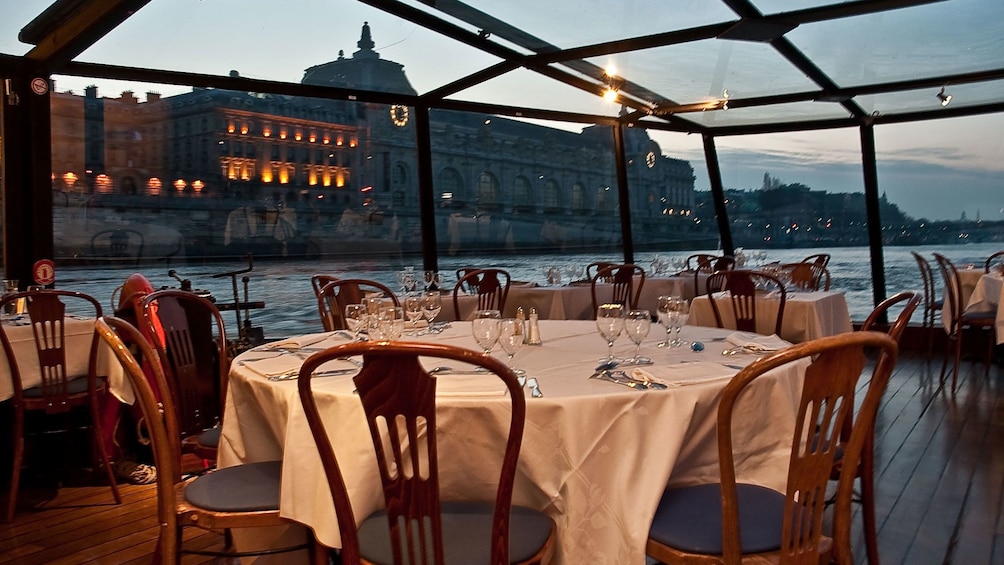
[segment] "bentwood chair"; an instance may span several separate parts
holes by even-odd
[[[779,266],[780,271],[786,274],[791,286],[802,291],[809,291],[830,290],[830,274],[827,268],[811,262],[803,262],[796,263],[787,263]]]
[[[640,295],[645,282],[646,274],[642,267],[634,264],[611,265],[597,271],[591,279],[591,285],[593,312],[596,312],[600,304],[609,303],[616,303],[624,305],[626,309],[637,309]]]
[[[177,409],[182,451],[195,454],[206,463],[215,462],[222,423],[230,364],[225,327],[221,314],[212,302],[197,294],[176,289],[165,289],[146,295],[141,302],[144,314],[144,333],[159,355]]]
[[[159,536],[153,562],[179,564],[182,554],[190,554],[234,558],[262,553],[234,551],[229,545],[222,551],[200,548],[184,548],[183,529],[187,527],[216,530],[287,525],[291,523],[278,515],[281,461],[258,462],[219,469],[187,480],[182,473],[181,435],[171,390],[157,354],[140,331],[124,320],[114,317],[102,317],[96,321],[96,331],[112,349],[121,364],[134,391],[145,420],[157,469],[157,488]],[[308,549],[317,557],[321,553],[309,533],[310,539],[305,543],[267,550],[271,553]],[[130,349],[135,348],[150,367],[152,377],[148,377]],[[153,381],[161,392],[158,399],[148,379]]]
[[[511,281],[509,273],[503,269],[491,268],[471,270],[457,282],[453,290],[453,296],[454,310],[459,318],[461,317],[460,302],[460,297],[472,292],[477,296],[477,306],[474,310],[494,309],[500,312],[504,311],[510,287]]]
[[[9,523],[15,515],[21,468],[24,461],[26,412],[40,413],[48,417],[59,415],[69,417],[72,409],[79,406],[86,406],[90,413],[92,437],[99,466],[103,468],[116,504],[120,504],[121,500],[109,455],[110,441],[102,427],[101,407],[108,394],[108,378],[97,374],[97,354],[98,340],[92,337],[88,352],[85,374],[71,373],[67,355],[65,328],[68,304],[72,313],[98,317],[103,313],[100,304],[94,297],[80,292],[61,290],[38,290],[9,294],[0,301],[0,311],[4,311],[8,306],[24,300],[33,335],[34,359],[17,356],[11,340],[11,327],[0,323],[0,337],[11,375],[13,420],[10,431],[13,449],[9,496],[4,520]],[[36,367],[39,372],[38,383],[26,388],[25,383],[35,382],[29,375],[27,367]]]
[[[587,280],[592,281],[597,273],[610,267],[614,267],[618,265],[618,263],[605,261],[596,261],[598,262],[593,262],[587,265],[585,275]],[[607,280],[603,282],[612,282],[612,280]]]
[[[985,273],[990,273],[991,269],[995,266],[1002,257],[1004,257],[1004,251],[999,251],[994,253],[987,257],[984,264]],[[1001,268],[1001,264],[997,264],[997,268]]]
[[[851,565],[851,501],[855,471],[854,465],[845,467],[840,474],[835,501],[832,539],[822,535],[825,498],[830,469],[841,447],[845,461],[858,461],[873,426],[882,395],[897,357],[898,347],[893,338],[880,332],[850,332],[798,344],[755,361],[730,380],[720,395],[717,419],[719,482],[669,489],[661,497],[649,533],[646,554],[665,564],[746,563],[813,564],[835,562],[841,565]],[[790,460],[785,493],[740,481],[733,452],[732,429],[753,429],[773,414],[744,404],[743,393],[752,383],[772,369],[799,359],[807,363],[790,445]],[[865,368],[865,351],[874,349],[880,352],[852,429],[849,442],[842,446],[838,436],[854,410],[853,394]]]
[[[325,285],[340,278],[333,275],[316,274],[311,277],[311,283],[315,298],[320,296],[320,292]]]
[[[933,271],[928,260],[916,252],[911,252],[917,263],[924,287],[923,304],[923,316],[922,325],[927,335],[927,357],[931,355],[933,344],[933,337],[936,319],[940,318],[944,303],[938,296]]]
[[[855,502],[860,502],[863,524],[863,534],[868,561],[870,565],[879,565],[879,560],[876,530],[874,474],[874,426],[866,435],[859,462],[855,469],[855,477],[860,481],[860,498]],[[921,301],[920,294],[913,292],[900,292],[886,299],[873,309],[861,326],[861,331],[869,331],[874,329],[878,323],[886,317],[890,308],[901,303],[905,303],[895,321],[890,325],[887,333],[898,345],[903,332]],[[839,480],[843,469],[844,458],[842,448],[849,442],[853,428],[854,416],[845,420],[839,439],[841,447],[838,451],[830,475],[830,480]]]
[[[393,291],[385,285],[377,281],[362,279],[337,279],[324,285],[317,297],[317,307],[325,331],[330,331],[347,329],[345,318],[345,307],[349,304],[358,304],[369,294],[380,293],[386,298],[391,300],[395,306],[400,306],[400,301]]]
[[[734,315],[736,330],[758,333],[757,326],[757,302],[768,296],[775,296],[778,301],[777,315],[773,327],[773,333],[780,336],[787,297],[786,288],[777,277],[763,272],[747,270],[730,270],[711,273],[706,282],[708,299],[714,313],[717,327],[726,328],[725,322],[715,294],[722,291],[727,291]]]
[[[987,347],[985,357],[985,374],[989,374],[989,369],[994,343],[996,311],[966,311],[962,298],[962,284],[956,268],[952,262],[943,255],[936,253],[934,255],[943,279],[946,310],[951,309],[951,317],[946,327],[948,334],[940,377],[943,382],[950,354],[954,357],[951,388],[953,395],[956,389],[963,338],[966,330],[983,330],[986,334]],[[954,355],[949,349],[954,347]],[[942,316],[947,312],[943,310]]]
[[[489,563],[495,565],[547,563],[554,551],[556,524],[543,512],[512,504],[513,485],[519,457],[526,410],[524,394],[515,374],[497,359],[469,350],[444,344],[360,342],[337,346],[309,357],[301,367],[298,384],[303,409],[323,465],[341,533],[341,564],[426,565]],[[509,394],[503,397],[511,407],[508,432],[502,451],[498,485],[490,500],[450,500],[449,493],[440,490],[437,444],[437,433],[443,433],[437,426],[436,379],[423,368],[420,358],[465,362],[486,369],[485,378],[499,378]],[[333,445],[313,391],[312,372],[330,359],[362,355],[362,368],[353,379],[371,435],[386,506],[357,522],[338,459],[339,446]],[[464,421],[464,426],[478,425],[477,421]]]
[[[709,254],[695,254],[688,257],[686,261],[686,265],[684,273],[693,273],[695,293],[700,293],[702,276],[707,276],[715,272],[727,270],[731,270],[735,268],[735,257],[727,255],[720,256]]]

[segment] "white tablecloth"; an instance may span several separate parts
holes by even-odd
[[[65,328],[67,371],[70,376],[86,376],[91,340],[95,338],[93,319],[78,319],[66,318]],[[16,325],[12,322],[4,321],[20,370],[23,388],[29,388],[41,384],[41,377],[33,332],[30,325]],[[101,343],[98,349],[98,375],[108,375],[110,392],[121,401],[131,405],[134,400],[133,390],[126,381],[123,371],[110,349]],[[10,367],[2,346],[0,349],[0,401],[7,400],[13,396],[13,387]]]
[[[961,303],[966,305],[964,310],[968,311],[987,310],[992,310],[991,306],[987,304],[979,305],[988,296],[993,297],[997,295],[991,293],[987,296],[985,290],[981,290],[981,296],[977,296],[974,301],[973,296],[982,279],[985,274],[984,270],[974,268],[971,266],[957,270],[961,287]],[[950,324],[953,317],[951,300],[947,300],[947,295],[943,292],[943,306],[941,319],[946,331],[950,331]]]
[[[1004,343],[1004,310],[1000,306],[1004,300],[1004,279],[998,272],[991,272],[980,277],[973,290],[967,302],[966,311],[996,311],[995,329],[997,344]]]
[[[787,295],[780,336],[792,343],[798,343],[853,330],[844,293],[838,291],[793,292]],[[758,333],[773,334],[779,302],[776,298],[766,297],[756,302],[757,328]],[[708,300],[708,295],[704,294],[695,298],[691,305],[689,323],[693,325],[715,326],[716,322],[713,310]],[[735,327],[735,320],[730,297],[722,296],[716,299],[725,327]]]
[[[513,284],[510,288],[503,317],[515,317],[517,308],[522,307],[527,316],[533,307],[541,320],[591,320],[596,318],[592,305],[592,290],[590,284],[581,284],[562,286],[530,286]],[[639,298],[638,307],[655,313],[659,295],[679,295],[691,299],[694,295],[694,280],[693,275],[674,277],[652,277],[645,280]],[[452,295],[444,295],[444,307],[439,319],[444,320],[470,319],[476,306],[476,299],[472,296],[460,296],[460,316],[456,316]],[[604,291],[610,285],[600,285],[598,290],[601,301],[605,295]]]
[[[572,565],[591,563],[643,564],[645,543],[651,518],[665,486],[717,481],[718,473],[714,417],[723,380],[657,390],[638,391],[608,382],[588,379],[606,347],[591,321],[545,321],[541,323],[543,346],[522,348],[513,364],[539,379],[544,398],[527,398],[527,420],[514,492],[515,503],[544,510],[556,520],[558,533],[557,562]],[[253,350],[240,356],[233,365],[219,456],[219,465],[283,458],[281,514],[311,527],[324,544],[337,548],[340,538],[322,469],[298,399],[296,381],[270,382],[241,363],[268,354]],[[441,396],[438,409],[442,491],[456,498],[494,496],[500,442],[508,423],[508,401],[498,395]],[[743,450],[739,477],[783,491],[803,364],[781,368],[751,389],[747,398],[757,412],[769,409],[773,413],[765,428],[739,431],[734,443]],[[314,384],[320,410],[331,426],[332,441],[340,458],[358,519],[382,505],[382,495],[367,427],[350,376],[319,379]],[[658,349],[652,345],[664,336],[655,326],[642,351],[657,361],[651,371],[685,369],[689,360],[699,372],[711,365],[726,374],[751,361],[753,356],[722,357],[726,330],[686,327],[683,338],[704,340],[708,349],[696,354],[688,348]],[[454,322],[436,341],[474,348],[468,323]],[[614,347],[618,355],[628,355],[634,346],[623,339]]]

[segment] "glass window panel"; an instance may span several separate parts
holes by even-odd
[[[954,0],[950,2],[940,2],[868,15],[804,25],[797,28],[786,36],[840,86],[846,87],[876,82],[886,82],[998,68],[1004,67],[1004,47],[1001,42],[1004,18],[1004,4],[996,0]]]
[[[855,97],[856,101],[869,111],[875,111],[885,115],[892,115],[909,112],[937,110],[943,107],[941,96],[942,92],[941,87],[929,87],[929,88],[886,94]],[[949,108],[976,106],[1000,102],[1004,96],[1004,81],[988,81],[990,82],[950,85],[945,85],[943,94],[948,102],[943,106]]]
[[[818,88],[767,44],[724,40],[705,40],[690,43],[589,59],[594,64],[603,69],[614,66],[617,75],[678,103],[694,103],[721,97],[726,88],[732,97],[755,97],[794,91],[806,91]]]
[[[448,97],[453,99],[495,104],[615,117],[621,106],[606,101],[601,97],[543,76],[538,73],[524,69],[517,69],[510,72],[457,93]]]
[[[797,10],[848,3],[855,0],[845,0],[842,2],[837,2],[833,0],[800,0],[796,3],[789,0],[752,0],[752,4],[763,14],[766,15]]]
[[[732,108],[726,111],[722,110],[679,114],[680,118],[695,121],[704,126],[737,126],[770,123],[793,122],[826,119],[846,118],[850,114],[841,104],[829,102],[799,102],[797,103],[781,104],[743,108]]]
[[[3,2],[3,21],[0,25],[0,53],[15,55],[22,55],[33,49],[33,45],[23,43],[18,40],[18,35],[21,29],[35,18],[45,6],[41,3],[33,2]]]
[[[181,0],[173,2],[151,2],[77,58],[83,61],[220,75],[236,70],[241,76],[297,83],[303,79],[306,70],[340,58],[379,58],[381,68],[357,79],[364,82],[366,75],[382,79],[402,65],[413,90],[425,92],[496,63],[498,59],[401,19],[357,2],[324,3],[301,0],[284,3],[281,10],[266,0],[228,0],[207,3],[194,0]],[[367,86],[373,89],[408,93],[408,85],[381,81]],[[361,46],[364,21],[369,23],[371,44]],[[450,64],[444,65],[436,54],[449,54]]]

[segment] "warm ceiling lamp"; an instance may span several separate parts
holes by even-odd
[[[605,89],[603,90],[602,97],[608,102],[615,102],[617,99],[619,91],[623,85],[624,81],[615,75],[616,70],[612,67],[608,67],[605,71],[603,76],[603,80],[605,84]]]
[[[940,101],[942,107],[946,107],[950,103],[952,99],[952,95],[945,93],[945,86],[942,86],[939,92],[936,96]]]

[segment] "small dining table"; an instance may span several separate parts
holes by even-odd
[[[22,387],[26,389],[39,385],[42,380],[33,330],[26,315],[13,318],[9,318],[2,321],[8,334],[21,375]],[[67,368],[67,373],[71,376],[83,376],[87,374],[91,343],[96,337],[93,318],[82,318],[66,317],[64,325]],[[102,341],[97,348],[97,367],[98,375],[107,375],[109,391],[122,402],[132,404],[135,397],[132,389],[126,380],[123,370],[111,350]],[[13,397],[12,373],[5,351],[0,347],[0,402]]]
[[[780,336],[793,344],[846,332],[853,330],[845,295],[840,291],[813,291],[811,292],[791,292],[787,293]],[[756,304],[757,332],[764,334],[773,334],[780,301],[776,296],[767,295],[758,299]],[[716,326],[717,323],[707,293],[694,298],[691,304],[688,323],[703,326]],[[727,293],[716,293],[716,302],[726,327],[735,327],[735,317],[731,301]]]
[[[653,345],[665,335],[654,328],[641,350],[655,362],[639,368],[668,385],[666,389],[639,390],[590,377],[607,346],[592,321],[543,321],[539,322],[543,345],[522,347],[512,364],[538,380],[542,398],[527,396],[526,424],[514,490],[514,503],[545,511],[556,520],[558,540],[554,563],[571,565],[590,562],[643,565],[648,528],[665,487],[712,482],[719,478],[715,418],[719,392],[736,372],[756,357],[752,355],[723,356],[729,330],[686,326],[683,337],[705,343],[703,352],[684,347],[659,349]],[[266,375],[293,374],[309,351],[345,343],[352,337],[345,332],[296,337],[282,349],[266,346],[243,353],[232,364],[218,463],[222,467],[251,461],[282,460],[280,514],[310,527],[323,545],[339,547],[340,537],[323,470],[298,397],[296,379],[274,380]],[[455,499],[488,499],[493,498],[501,450],[496,439],[505,435],[509,402],[495,378],[437,372],[437,410],[441,492]],[[777,368],[756,382],[744,397],[756,413],[770,409],[771,417],[755,428],[740,428],[736,437],[738,473],[742,479],[783,491],[804,364],[800,362]],[[350,375],[316,377],[313,386],[323,418],[333,423],[329,431],[358,519],[383,506],[382,492],[366,421]],[[442,333],[404,338],[446,343],[476,350],[469,322],[453,322]],[[635,346],[623,339],[614,352],[626,356]]]
[[[531,309],[536,310],[540,320],[593,320],[596,314],[593,310],[591,282],[581,281],[564,285],[541,286],[531,282],[511,283],[505,309],[502,313],[503,317],[515,317],[518,308],[523,308],[525,314],[529,315]],[[646,277],[638,301],[638,309],[646,309],[655,315],[659,296],[667,295],[694,298],[695,278],[693,274],[674,276]],[[477,298],[472,295],[459,297],[460,309],[459,316],[454,307],[452,293],[443,296],[443,309],[439,320],[469,320],[477,306]],[[598,288],[598,298],[602,301],[610,292],[611,285],[600,284]]]

